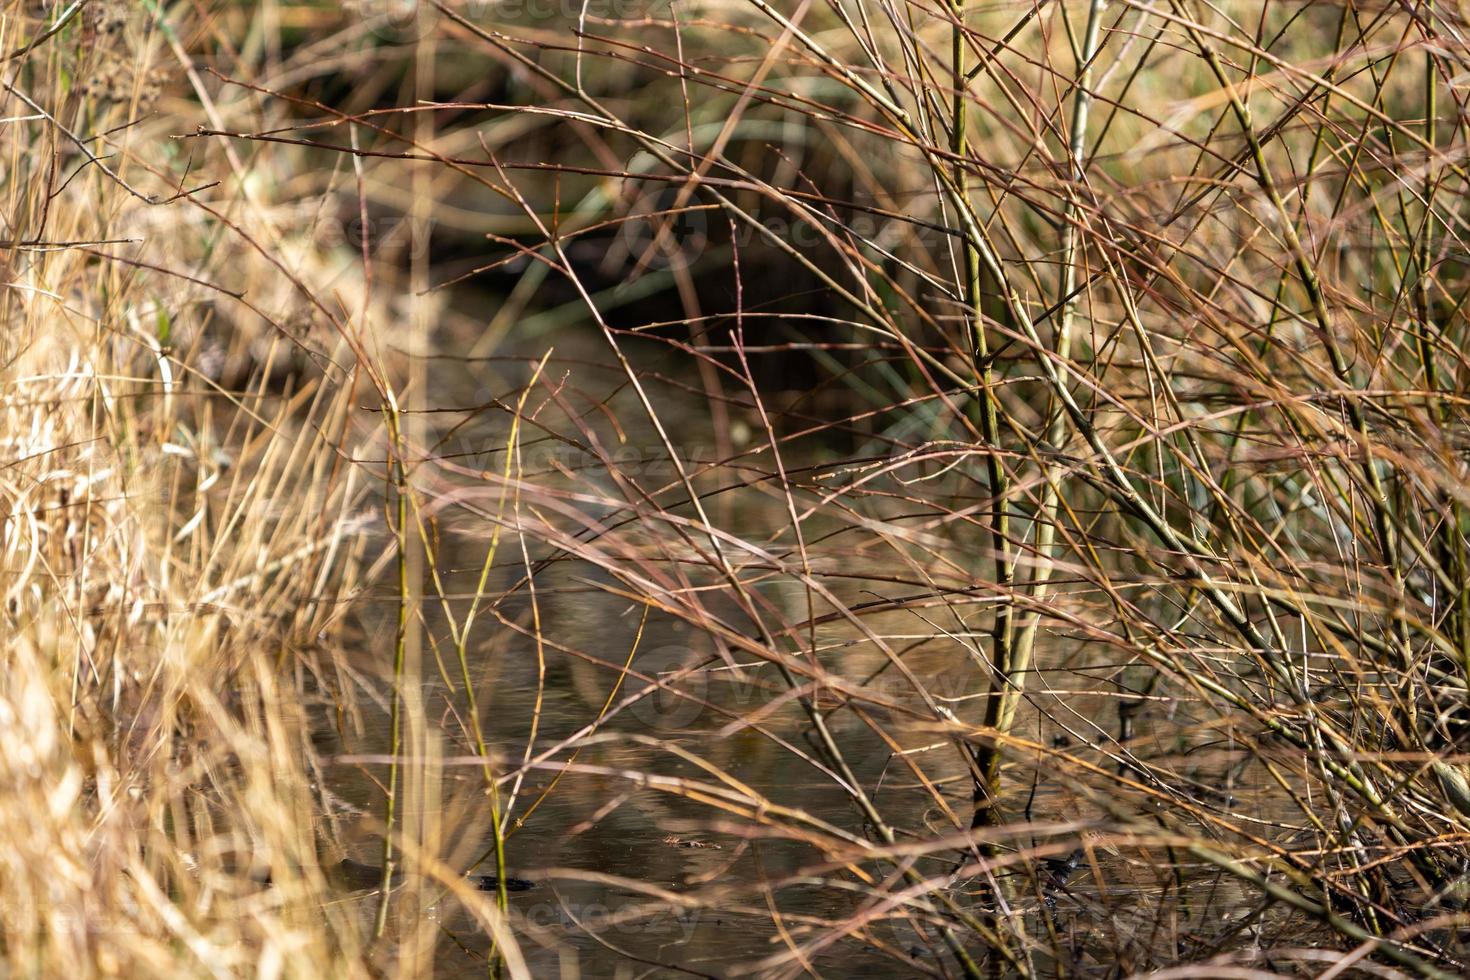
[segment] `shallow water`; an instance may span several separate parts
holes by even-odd
[[[742,616],[700,554],[707,541],[616,513],[616,488],[591,455],[546,438],[547,430],[583,440],[591,428],[649,488],[673,482],[659,438],[608,361],[600,337],[560,338],[546,376],[568,379],[560,405],[545,399],[519,458],[527,479],[547,492],[520,502],[520,514],[559,507],[560,526],[606,559],[568,558],[537,566],[551,551],[533,536],[503,530],[468,651],[484,731],[506,783],[508,869],[539,884],[509,900],[521,947],[534,976],[596,977],[771,972],[777,967],[856,977],[953,970],[931,930],[917,931],[905,918],[878,914],[866,930],[833,928],[870,910],[857,876],[790,831],[791,821],[764,821],[728,812],[685,784],[649,785],[649,775],[720,785],[713,773],[855,836],[876,839],[848,793],[816,765],[805,718],[772,668],[748,653],[725,653],[741,667],[732,671],[706,630],[627,598],[630,586],[605,570],[609,564],[676,588],[699,589],[709,614],[736,625]],[[1012,893],[1045,943],[1049,927],[1077,966],[1098,968],[1135,950],[1142,965],[1161,946],[1181,956],[1256,910],[1236,884],[1201,866],[1181,879],[1156,859],[1105,844],[1092,851],[1057,900],[1049,925],[1030,885]],[[411,652],[407,755],[431,752],[429,765],[408,765],[399,817],[453,867],[466,869],[490,850],[489,809],[472,743],[448,619],[426,574],[421,645]],[[397,611],[395,567],[387,561],[352,630],[351,675],[323,702],[315,735],[333,799],[334,834],[354,859],[377,863],[382,844],[340,830],[362,814],[381,814],[389,737],[388,693]],[[434,495],[438,580],[455,621],[464,620],[493,536],[493,514],[518,512],[475,473],[504,466],[505,413],[424,415],[424,437],[450,465],[426,465],[419,480]],[[900,832],[953,833],[955,826],[879,735],[850,711],[827,714],[835,738],[880,811]],[[1116,699],[1102,672],[1039,674],[1033,714],[1019,728],[1029,738],[1098,759],[1088,745],[1116,731]],[[957,748],[902,709],[920,707],[919,698],[891,670],[872,685],[893,703],[867,711],[937,787],[960,821],[968,818],[969,782]],[[1013,800],[1023,800],[1040,834],[1019,837],[1065,855],[1100,815],[1075,785],[1043,767],[1015,766]],[[434,410],[514,399],[528,369],[522,360],[473,363],[436,359],[426,364]],[[972,657],[957,632],[951,641],[918,645],[903,660],[964,718],[978,718]],[[881,553],[816,544],[807,560],[833,574],[833,590],[849,605],[904,591],[883,581],[895,568]],[[455,900],[444,897],[427,912],[438,923],[437,970],[445,976],[484,976],[489,940]],[[717,523],[758,542],[777,540],[789,524],[784,499],[758,488],[713,497]],[[816,630],[822,668],[855,684],[878,673],[887,660],[840,619]],[[708,416],[688,392],[649,382],[685,457],[709,456]],[[806,590],[795,580],[773,576],[755,588],[771,621],[797,623],[806,617]],[[1140,711],[1140,751],[1181,752],[1191,745],[1179,726]],[[896,646],[936,629],[910,612],[887,612],[864,621]],[[1272,820],[1271,833],[1289,831],[1249,784],[1233,789],[1232,814]],[[631,668],[649,679],[676,676],[685,698],[658,694],[622,705],[646,683],[630,676],[612,693],[634,648]],[[1182,765],[1203,782],[1221,783],[1238,768],[1228,752]],[[984,883],[972,875],[948,884],[954,901],[975,911]],[[951,848],[917,862],[924,875],[948,876],[964,853]],[[608,701],[616,706],[585,745],[547,753],[598,719]],[[1046,655],[1066,669],[1093,663],[1084,654]],[[373,549],[391,555],[391,542],[380,533]],[[647,363],[676,375],[679,366],[652,358]],[[671,751],[675,745],[699,757],[709,769]],[[866,873],[884,875],[892,869],[867,860]],[[759,727],[731,723],[754,712]],[[1203,802],[1224,813],[1225,796]],[[1267,917],[1250,929],[1275,928]]]
[[[518,916],[551,947],[540,953],[527,943],[535,975],[561,967],[574,949],[582,976],[614,976],[628,967],[583,931],[591,927],[616,947],[712,974],[767,953],[772,931],[768,910],[759,906],[759,882],[794,876],[817,857],[811,847],[775,838],[748,843],[719,829],[717,811],[675,793],[638,787],[628,773],[700,776],[694,766],[670,756],[659,744],[619,739],[619,733],[680,743],[776,802],[796,805],[839,826],[860,829],[860,815],[830,779],[768,737],[748,730],[710,738],[730,717],[690,701],[667,697],[640,701],[606,721],[601,741],[581,750],[576,763],[604,771],[567,773],[542,800],[566,751],[526,775],[509,816],[508,863],[513,873],[539,881],[537,890],[510,899]],[[502,755],[501,770],[514,768],[523,755],[533,715],[539,716],[537,746],[542,749],[567,738],[596,718],[616,678],[610,669],[549,652],[541,685],[534,642],[502,632],[478,645],[473,660],[485,665],[477,680],[487,737]],[[632,645],[638,618],[625,601],[577,586],[598,572],[583,563],[556,566],[543,577],[538,595],[547,641],[620,662]],[[443,795],[457,800],[460,817],[448,832],[459,844],[461,862],[488,849],[490,840],[477,769],[463,758],[473,752],[444,708],[464,711],[463,699],[430,674],[418,691],[444,754],[461,758],[442,769]],[[633,663],[647,675],[681,668],[708,655],[683,624],[650,618]],[[376,706],[360,706],[361,728],[347,737],[324,727],[317,746],[326,758],[379,753],[388,742],[388,715]],[[728,904],[710,911],[663,907],[648,894],[602,880],[578,880],[577,869],[627,879],[672,892],[731,889]],[[825,889],[795,885],[780,890],[780,907],[785,913],[839,919],[851,912],[851,901]],[[333,790],[355,807],[377,812],[383,795],[370,777],[383,778],[384,766],[335,765]],[[685,689],[731,712],[746,710],[775,693],[760,687],[700,679]],[[891,966],[852,943],[820,957],[841,962],[844,973],[882,975]],[[765,728],[799,739],[796,710],[788,705],[765,716]],[[854,753],[860,778],[876,782],[887,755],[865,749]],[[448,943],[442,950],[449,960],[478,975],[484,964]],[[601,926],[597,922],[651,904],[650,914]],[[879,798],[893,807],[913,791],[888,789]],[[362,860],[376,860],[377,843],[367,843],[356,854]],[[484,945],[465,939],[472,951]]]

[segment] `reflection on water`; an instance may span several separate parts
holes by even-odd
[[[560,969],[568,944],[578,952],[581,976],[618,975],[620,959],[588,934],[629,953],[713,974],[772,951],[770,911],[759,897],[763,882],[789,882],[820,857],[808,845],[775,837],[751,839],[723,831],[720,812],[673,789],[640,788],[631,773],[709,778],[654,743],[618,738],[623,733],[679,744],[776,802],[798,806],[838,826],[860,827],[859,816],[839,786],[776,740],[790,739],[808,751],[795,705],[777,705],[779,690],[758,666],[736,681],[718,663],[679,684],[686,697],[654,694],[607,717],[598,740],[578,752],[575,769],[551,784],[570,749],[525,775],[509,813],[508,861],[514,873],[541,882],[536,891],[512,897],[536,976]],[[538,718],[538,750],[568,739],[596,719],[638,634],[642,609],[589,584],[606,578],[586,563],[563,563],[538,575],[537,600],[543,625],[544,677],[533,640],[492,627],[473,648],[482,717],[503,769],[514,769],[523,757],[533,717]],[[633,660],[635,669],[652,678],[709,662],[713,651],[682,623],[650,614]],[[441,775],[463,821],[449,830],[463,859],[490,847],[488,816],[474,766],[450,764]],[[472,755],[473,747],[451,715],[464,712],[464,698],[426,665],[419,693],[446,757]],[[800,920],[838,921],[852,913],[853,897],[797,882],[779,890],[780,909]],[[326,756],[380,753],[388,741],[388,714],[364,698],[359,729],[346,738],[325,732],[318,746]],[[352,805],[376,812],[381,806],[382,765],[333,767],[333,790]],[[448,579],[448,591],[469,591],[484,547],[458,534],[446,540],[445,559],[458,570]],[[843,725],[840,729],[864,781],[877,782],[887,761],[876,739]],[[891,962],[846,943],[818,958],[851,974],[887,975]],[[477,976],[485,941],[470,935],[443,946],[447,972],[455,961]],[[679,909],[657,899],[658,889],[677,894],[697,888],[703,896],[728,891],[729,902],[715,909]],[[758,704],[767,706],[760,727],[709,737]],[[529,598],[501,609],[508,620],[529,617]],[[504,589],[520,576],[521,568],[498,571],[493,588]],[[442,616],[428,614],[428,629],[449,647]],[[642,892],[601,880],[600,875],[627,878],[648,886]],[[912,790],[890,787],[882,795],[890,806]],[[392,637],[390,624],[365,630],[366,637]],[[374,861],[377,844],[367,843],[356,857]]]
[[[419,482],[436,501],[432,528],[439,585],[455,623],[469,612],[499,513],[504,526],[468,650],[482,724],[504,780],[510,871],[540,884],[510,899],[518,936],[534,976],[722,975],[777,964],[854,977],[951,970],[934,932],[877,901],[872,886],[893,873],[890,865],[831,852],[832,832],[802,836],[803,819],[859,840],[878,840],[848,793],[822,764],[804,713],[776,671],[729,638],[754,627],[712,567],[709,541],[667,523],[633,519],[623,501],[676,483],[659,441],[619,376],[598,367],[595,347],[560,351],[544,372],[554,382],[530,400],[518,467],[540,495],[515,498],[477,474],[503,468],[508,416],[500,409],[427,415],[421,437],[442,459],[421,468]],[[794,577],[763,571],[752,553],[731,549],[766,625],[823,651],[810,669],[881,694],[860,716],[823,691],[816,703],[858,780],[901,838],[954,834],[969,821],[969,778],[959,750],[922,720],[921,700],[858,627],[820,603],[816,631],[806,629],[808,590]],[[1191,920],[1207,909],[1252,909],[1234,883],[1201,866],[1181,883],[1169,868],[1099,838],[1044,916],[1034,881],[1012,890],[1034,931],[1086,963],[1103,964],[1135,944],[1189,951]],[[489,806],[475,761],[450,622],[426,574],[421,646],[409,714],[410,744],[437,752],[399,813],[455,867],[467,868],[491,849]],[[334,814],[381,814],[389,737],[388,686],[397,608],[390,562],[359,620],[350,678],[328,703],[351,697],[350,712],[321,711],[316,743],[326,764]],[[931,622],[922,611],[887,611],[864,620],[960,719],[978,719],[974,624]],[[1078,655],[1041,679],[1024,737],[1097,761],[1089,747],[1116,731],[1116,689]],[[1099,809],[1060,770],[1017,764],[1012,777],[1039,834],[1012,841],[1063,857],[1100,819]],[[894,585],[891,555],[824,543],[818,517],[806,526],[809,566],[823,571],[836,598],[852,605],[913,589]],[[431,409],[514,403],[527,362],[509,359],[491,364],[434,361]],[[719,495],[720,524],[760,545],[790,547],[785,498],[759,485]],[[446,975],[483,976],[488,941],[465,912],[449,898],[436,904],[439,969]],[[691,396],[666,385],[656,393],[687,459],[712,442]],[[698,624],[629,598],[640,591],[610,566],[674,595],[696,595],[706,621]],[[617,486],[586,447],[594,435],[643,486]],[[924,876],[950,876],[966,851],[953,847],[918,857],[915,867]],[[958,905],[978,911],[985,881],[971,874],[947,886]],[[1185,765],[1207,783],[1237,772],[1228,760]],[[381,845],[345,835],[351,857],[375,863]],[[1176,731],[1136,750],[1169,754],[1189,747]],[[552,525],[582,552],[574,558],[543,543]],[[772,820],[745,802],[752,796],[801,815]],[[1161,896],[1175,903],[1175,935],[1159,934]],[[539,526],[538,534],[516,534],[517,521]],[[673,689],[638,697],[655,681]],[[1216,914],[1213,933],[1232,927]]]

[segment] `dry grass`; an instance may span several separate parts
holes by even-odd
[[[329,975],[361,973],[359,926],[331,905],[317,867],[305,720],[297,697],[299,651],[330,631],[358,544],[364,480],[342,457],[351,439],[347,393],[327,371],[312,373],[287,337],[289,325],[309,334],[321,354],[341,359],[347,345],[311,325],[302,280],[331,285],[317,250],[298,247],[298,216],[274,205],[271,187],[244,194],[226,147],[199,145],[191,155],[170,138],[202,109],[164,30],[132,4],[85,3],[57,36],[6,62],[4,339],[4,521],[6,662],[0,686],[5,792],[0,951],[8,974],[52,976],[292,973]],[[0,47],[18,51],[64,14],[60,5],[7,3],[0,24]],[[181,10],[169,19],[182,42],[197,49],[207,37]],[[251,873],[269,865],[280,884],[264,893]]]

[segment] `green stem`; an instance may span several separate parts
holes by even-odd
[[[991,679],[992,695],[987,704],[987,725],[991,725],[998,689],[1004,689],[1013,670],[1014,605],[1009,595],[1012,575],[1007,505],[1008,479],[999,455],[999,417],[992,389],[993,377],[985,322],[981,259],[976,241],[966,234],[961,243],[965,300],[971,326],[979,431],[987,449],[987,478],[991,495],[991,542],[996,590],[1001,599],[992,628]],[[964,18],[963,0],[952,0],[951,11],[954,21],[951,34],[953,91],[951,140],[953,193],[959,208],[969,209],[968,152]],[[995,825],[1000,752],[997,744],[983,743],[976,751],[972,827]]]
[[[1069,151],[1069,177],[1073,185],[1064,210],[1062,226],[1062,269],[1054,346],[1058,367],[1058,383],[1066,385],[1068,374],[1065,365],[1070,357],[1073,321],[1077,304],[1079,238],[1076,227],[1080,210],[1078,195],[1085,177],[1083,170],[1088,122],[1092,98],[1089,86],[1092,68],[1098,51],[1102,13],[1106,0],[1091,0],[1081,53],[1082,62],[1075,84]],[[1050,587],[1061,492],[1061,467],[1055,460],[1067,434],[1066,414],[1053,398],[1046,435],[1047,461],[1043,464],[1044,484],[1036,516],[1038,565],[1031,582],[1031,608],[1038,610]],[[987,719],[987,725],[1004,734],[1011,730],[1025,686],[1025,673],[1030,669],[1041,615],[1039,611],[1031,612],[1016,641],[1010,671],[1003,679],[1006,686],[999,698],[992,698],[987,707],[993,709],[994,719]],[[994,757],[992,780],[999,779],[999,744],[990,754]]]
[[[402,686],[406,657],[409,610],[410,605],[407,552],[407,499],[404,470],[401,451],[391,462],[392,472],[391,484],[396,497],[397,564],[399,599],[392,684],[389,747],[389,767],[385,803],[381,885],[373,932],[374,939],[381,938],[385,931],[389,906],[392,880],[396,871],[397,855],[394,843],[399,777],[399,758],[402,740]],[[396,427],[389,412],[391,444],[401,449]]]

